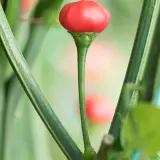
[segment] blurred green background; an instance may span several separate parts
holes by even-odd
[[[111,22],[108,28],[96,38],[89,50],[86,67],[86,94],[102,96],[109,100],[108,108],[112,107],[115,108],[117,103],[120,92],[127,67],[131,51],[133,44],[139,17],[142,4],[142,0],[97,0],[107,8],[111,13]],[[43,37],[43,44],[38,46],[39,48],[38,52],[40,52],[34,63],[31,67],[35,78],[44,94],[47,98],[53,109],[67,130],[79,147],[83,150],[83,146],[82,137],[79,114],[77,110],[78,106],[78,100],[76,58],[76,49],[72,37],[60,25],[57,16],[55,22],[47,32],[46,36]],[[23,95],[21,95],[19,103],[14,112],[14,120],[9,131],[7,141],[6,160],[61,160],[66,159],[50,135],[26,96],[23,91]],[[110,124],[106,123],[105,125],[97,125],[97,124],[89,126],[90,137],[93,147],[98,150],[103,134],[107,132]],[[18,22],[15,35],[22,51],[26,43],[30,31],[29,22],[22,21]],[[63,2],[62,6],[70,1],[68,0]],[[35,36],[34,41],[39,41],[38,37]],[[44,29],[43,26],[39,28],[40,31]],[[40,24],[35,24],[33,25],[37,26]],[[111,102],[112,106],[109,105]]]

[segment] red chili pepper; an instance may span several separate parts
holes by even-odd
[[[21,13],[23,14],[27,14],[29,11],[30,13],[30,11],[35,3],[38,1],[36,0],[21,0]]]
[[[94,123],[97,124],[101,124],[110,123],[112,120],[114,113],[114,109],[113,105],[108,101],[110,100],[108,100],[102,96],[92,95],[86,97],[86,113],[88,120],[89,120]]]
[[[103,6],[96,2],[91,0],[80,0],[82,1],[73,2],[65,5],[62,9],[59,16],[59,20],[62,26],[66,29],[71,32],[102,32],[108,25],[110,21],[110,14]]]

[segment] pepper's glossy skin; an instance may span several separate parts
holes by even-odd
[[[102,6],[98,3],[94,1],[90,0],[81,0],[83,1],[79,1],[67,4],[63,7],[59,15],[59,20],[62,26],[66,29],[71,32],[102,32],[108,25],[110,21],[110,13]]]

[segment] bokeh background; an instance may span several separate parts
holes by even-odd
[[[102,4],[111,12],[111,22],[108,28],[96,38],[89,50],[87,58],[86,71],[86,95],[91,95],[100,96],[105,98],[107,107],[110,108],[115,109],[123,82],[135,36],[142,4],[142,0],[97,0]],[[35,78],[41,89],[51,105],[53,109],[67,130],[79,147],[83,150],[83,145],[79,114],[78,109],[77,71],[76,50],[72,37],[61,27],[58,21],[58,17],[56,17],[56,24],[51,27],[43,40],[43,45],[38,46],[39,48],[39,54],[31,68]],[[24,92],[14,112],[14,117],[7,141],[6,160],[64,160],[66,159],[50,135],[29,101]],[[89,130],[90,136],[93,147],[98,150],[102,137],[107,132],[111,122],[107,122],[103,125],[97,124],[89,124]],[[17,35],[17,41],[22,51],[30,30],[28,22],[20,21],[18,31],[22,30],[21,34]],[[60,7],[71,1],[67,0]]]

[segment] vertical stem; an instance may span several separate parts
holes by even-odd
[[[78,71],[78,79],[79,97],[80,110],[81,124],[83,136],[84,144],[85,151],[84,154],[85,159],[96,159],[96,154],[94,150],[91,145],[89,138],[88,128],[85,105],[85,69],[86,57],[88,49],[90,46],[92,42],[97,35],[97,33],[76,33],[70,32],[75,42],[77,49],[77,53]]]
[[[159,55],[159,59],[157,71],[155,82],[155,90],[153,98],[153,102],[152,102],[154,106],[159,107],[160,105],[160,57]]]
[[[146,62],[142,61],[142,57],[144,60],[143,53],[144,55],[144,50],[146,43],[151,22],[156,0],[144,0],[141,15],[137,32],[130,60],[126,75],[124,82],[119,100],[114,117],[110,128],[109,133],[115,137],[116,139],[118,138],[119,140],[120,129],[121,131],[122,123],[121,119],[117,114],[117,113],[121,114],[121,116],[125,118],[127,112],[125,108],[124,97],[123,99],[125,85],[128,83],[132,83],[139,84],[139,81],[137,81],[137,76],[139,76],[139,71],[140,67],[144,66],[144,64],[148,62],[144,61]],[[137,96],[138,94],[138,92],[137,91],[133,91],[133,94]]]
[[[87,148],[91,146],[89,138],[88,127],[86,115],[85,98],[85,68],[86,56],[88,49],[89,48],[81,47],[77,47],[77,52],[78,52],[77,56],[78,68],[78,80],[79,96],[80,112],[82,130],[84,143],[85,150],[87,150]]]
[[[159,92],[157,89],[158,89],[159,83],[158,76],[157,74],[157,79],[156,78],[156,73],[158,74],[159,73],[158,68],[158,61],[160,54],[160,45],[159,47],[160,34],[159,30],[160,22],[159,17],[160,19],[160,0],[156,0],[154,10],[150,27],[146,44],[145,51],[144,49],[143,62],[145,62],[142,67],[140,67],[139,73],[140,73],[138,77],[137,76],[137,81],[140,81],[143,86],[145,87],[145,91],[142,96],[139,97],[139,101],[151,102],[153,98],[153,102],[155,106],[156,105]],[[135,150],[132,155],[132,160],[136,160],[140,158],[141,154],[142,153],[137,150]],[[155,96],[154,93],[154,89],[155,79],[157,80],[157,86],[155,86]]]
[[[1,80],[0,85],[0,160],[3,160],[4,154],[4,131],[3,133],[4,126],[4,122],[3,124],[4,120],[4,112],[5,108],[3,106],[4,102],[3,104],[4,100],[4,92],[3,83]]]
[[[5,51],[3,47],[2,41],[0,39],[0,160],[3,160],[5,150],[4,147],[5,143],[4,145],[5,132],[4,130],[5,126],[6,110],[7,110],[5,106],[6,94],[5,96],[6,92],[5,87],[6,73],[8,65],[7,60],[7,58],[5,56]]]
[[[154,25],[150,26],[153,22],[155,26],[155,21],[157,17],[157,12],[159,9],[159,0],[144,0],[143,3],[141,14],[134,43],[130,59],[129,64],[125,78],[121,92],[116,110],[111,126],[109,132],[109,134],[113,135],[115,139],[114,147],[119,150],[121,150],[120,133],[122,126],[123,121],[122,123],[121,117],[125,118],[127,114],[128,110],[128,108],[125,102],[124,96],[125,94],[125,88],[127,84],[141,85],[147,87],[149,81],[148,80],[143,82],[143,84],[141,83],[145,75],[151,70],[155,68],[155,64],[154,63],[150,66],[151,59],[154,57],[152,55],[151,57],[151,52],[148,52],[150,44],[152,40],[153,32],[153,26]],[[133,89],[132,93],[129,97],[131,106],[136,102],[137,102],[137,96],[141,96],[139,91]],[[142,101],[142,99],[146,98],[146,95],[148,91],[150,92],[150,88],[146,93],[146,94],[144,93],[143,97],[140,97]],[[101,144],[100,150],[101,150],[103,146]],[[149,30],[151,30],[150,32],[149,34]],[[149,66],[152,68],[148,68]],[[117,115],[120,114],[121,116]]]
[[[19,10],[20,6],[20,1],[18,0],[7,0],[7,4],[6,11],[5,11],[7,19],[12,30],[14,32],[17,22],[18,17],[21,13],[20,12],[20,8]]]

